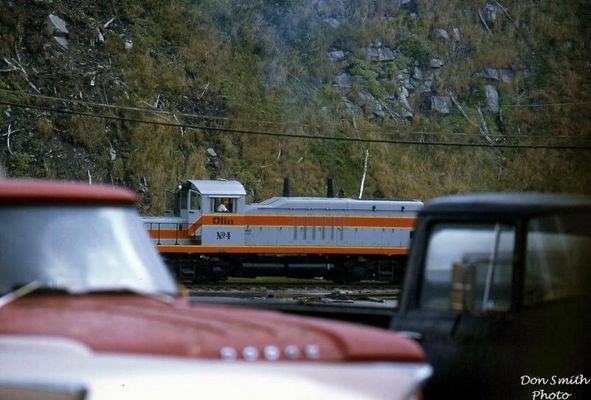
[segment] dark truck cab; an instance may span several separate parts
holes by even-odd
[[[498,193],[443,197],[427,202],[419,215],[409,257],[399,310],[392,319],[391,328],[421,343],[434,370],[434,375],[425,389],[425,398],[446,398],[450,396],[472,398],[578,398],[575,394],[586,393],[591,389],[589,363],[591,356],[587,329],[591,328],[589,300],[591,262],[591,197],[548,194],[502,194]]]

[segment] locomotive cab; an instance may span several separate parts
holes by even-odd
[[[193,223],[198,220],[201,216],[208,214],[226,213],[235,214],[242,213],[245,205],[245,191],[243,187],[239,182],[222,180],[216,181],[211,181],[190,180],[180,184],[175,196],[173,212],[175,216],[181,218],[189,223]]]
[[[200,216],[202,207],[201,202],[202,200],[200,195],[192,186],[189,181],[179,185],[179,188],[175,195],[174,199],[173,212],[176,217],[180,217],[187,221],[195,220]]]

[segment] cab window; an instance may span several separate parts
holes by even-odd
[[[200,197],[198,193],[194,191],[190,191],[190,209],[193,210],[200,210],[201,208],[201,201]]]
[[[423,284],[420,300],[420,308],[441,311],[466,311],[473,314],[479,314],[485,311],[503,311],[509,309],[511,302],[511,293],[515,230],[512,226],[493,223],[489,224],[439,224],[434,226],[426,254]]]
[[[231,213],[235,212],[235,199],[231,198],[220,197],[218,198],[213,198],[212,205],[212,212],[217,213]]]
[[[188,206],[188,190],[184,189],[177,192],[177,194],[176,201],[178,205],[178,209],[182,211],[183,210],[187,210]]]

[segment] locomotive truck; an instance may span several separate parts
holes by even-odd
[[[256,276],[321,277],[339,282],[347,282],[378,278],[396,281],[402,278],[404,265],[417,213],[422,207],[421,201],[377,200],[363,200],[335,197],[330,179],[326,197],[290,197],[289,182],[285,182],[283,196],[270,198],[259,203],[246,204],[246,192],[241,182],[228,180],[188,180],[180,184],[174,196],[174,207],[163,216],[143,218],[144,223],[159,251],[178,280],[199,282],[224,280],[228,276],[252,277]]]

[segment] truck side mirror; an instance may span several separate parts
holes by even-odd
[[[470,263],[463,263],[459,262],[453,264],[452,271],[452,276],[450,292],[450,309],[454,312],[460,314],[469,314],[474,313],[475,309],[474,293],[475,281],[475,265]]]

